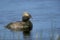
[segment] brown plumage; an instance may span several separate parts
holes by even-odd
[[[31,31],[32,29],[32,23],[29,19],[31,18],[31,15],[25,12],[22,18],[22,21],[18,21],[10,23],[7,25],[6,24],[6,28],[11,29],[9,30],[20,31]]]

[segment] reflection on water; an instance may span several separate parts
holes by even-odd
[[[15,31],[11,31],[9,30],[10,31],[7,30],[3,31],[5,30],[1,31],[0,32],[0,40],[58,40],[56,39],[60,40],[60,35],[56,32],[55,31],[53,35],[51,32],[52,31],[46,30],[35,31],[27,32],[16,31],[14,32]]]
[[[23,34],[24,40],[31,40],[31,36],[30,32],[23,32]]]

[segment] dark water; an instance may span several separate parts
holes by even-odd
[[[0,40],[57,40],[58,37],[59,39],[60,31],[60,0],[0,0]],[[21,32],[14,32],[9,30],[5,28],[4,27],[4,26],[11,22],[13,22],[21,20],[22,14],[24,11],[28,11],[32,16],[31,20],[33,24],[33,31],[32,29],[31,33],[25,34]]]

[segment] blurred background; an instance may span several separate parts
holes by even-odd
[[[60,0],[0,0],[0,40],[60,40],[59,37],[60,39]],[[21,32],[14,32],[9,30],[5,28],[6,25],[11,22],[20,21],[23,13],[24,12],[26,11],[29,12],[32,16],[31,20],[33,24],[33,30],[31,31],[32,32],[26,35]]]

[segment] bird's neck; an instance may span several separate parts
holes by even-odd
[[[30,20],[21,20],[24,22],[28,22]]]
[[[29,21],[29,18],[22,18],[22,21],[25,22]]]

